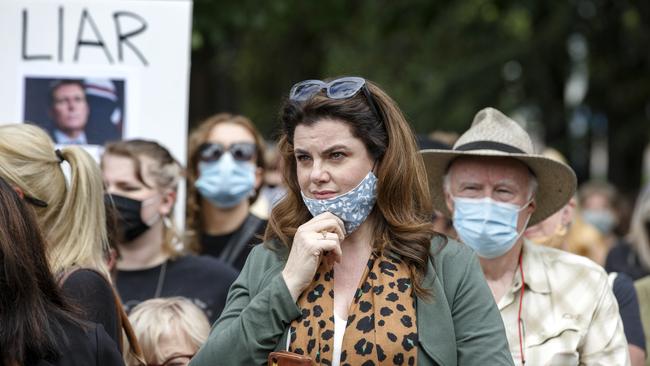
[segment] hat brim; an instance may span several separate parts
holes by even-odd
[[[449,166],[454,159],[465,156],[470,157],[507,157],[516,159],[527,165],[536,177],[538,182],[538,189],[535,197],[536,209],[529,220],[528,227],[537,224],[557,211],[567,203],[575,193],[577,182],[575,174],[571,168],[562,163],[540,155],[535,155],[508,153],[492,150],[484,150],[462,151],[429,149],[420,151],[424,161],[427,173],[429,186],[433,202],[434,208],[452,218],[446,203],[443,178]]]

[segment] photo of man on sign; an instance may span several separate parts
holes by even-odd
[[[26,77],[25,84],[24,121],[38,125],[46,130],[57,144],[102,145],[109,141],[119,140],[123,137],[124,115],[124,80],[101,78],[42,78]]]

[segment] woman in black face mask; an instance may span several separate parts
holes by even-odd
[[[103,178],[107,193],[106,202],[116,211],[117,243],[121,256],[117,262],[116,284],[127,312],[139,303],[150,298],[177,296],[187,297],[200,307],[212,322],[220,315],[230,285],[237,275],[236,271],[217,259],[183,254],[182,237],[175,228],[172,215],[177,193],[178,182],[183,178],[182,167],[165,148],[153,141],[131,140],[108,144],[101,161]]]

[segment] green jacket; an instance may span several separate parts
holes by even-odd
[[[416,304],[419,343],[418,348],[418,365],[439,365],[443,366],[460,365],[513,365],[501,317],[483,275],[476,256],[469,248],[450,240],[445,246],[443,239],[437,237],[432,240],[431,255],[434,259],[434,264],[430,263],[423,284],[425,288],[433,289],[433,296],[431,300],[417,299]],[[300,316],[301,311],[293,300],[281,275],[287,252],[277,254],[259,245],[252,250],[239,277],[231,286],[224,311],[215,324],[207,341],[192,360],[191,366],[242,365],[266,365],[268,353],[285,348],[288,327],[292,320]]]

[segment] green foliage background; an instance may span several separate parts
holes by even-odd
[[[650,1],[585,0],[551,1],[462,0],[450,1],[331,0],[327,1],[285,0],[256,1],[248,0],[195,0],[193,21],[190,120],[193,125],[214,112],[229,111],[248,115],[268,138],[273,136],[280,104],[293,83],[309,78],[322,78],[339,75],[359,75],[379,83],[399,103],[417,132],[426,133],[434,130],[465,131],[477,110],[492,105],[508,113],[527,109],[540,124],[545,142],[567,154],[581,179],[589,177],[589,169],[584,156],[573,154],[576,144],[583,144],[588,152],[590,138],[571,139],[567,128],[571,113],[564,101],[564,89],[571,65],[566,42],[573,33],[586,37],[588,51],[589,88],[583,104],[591,112],[605,116],[609,122],[608,142],[610,150],[609,179],[625,191],[638,189],[641,179],[642,152],[647,143],[650,129]],[[505,77],[508,65],[515,67],[516,77]]]

